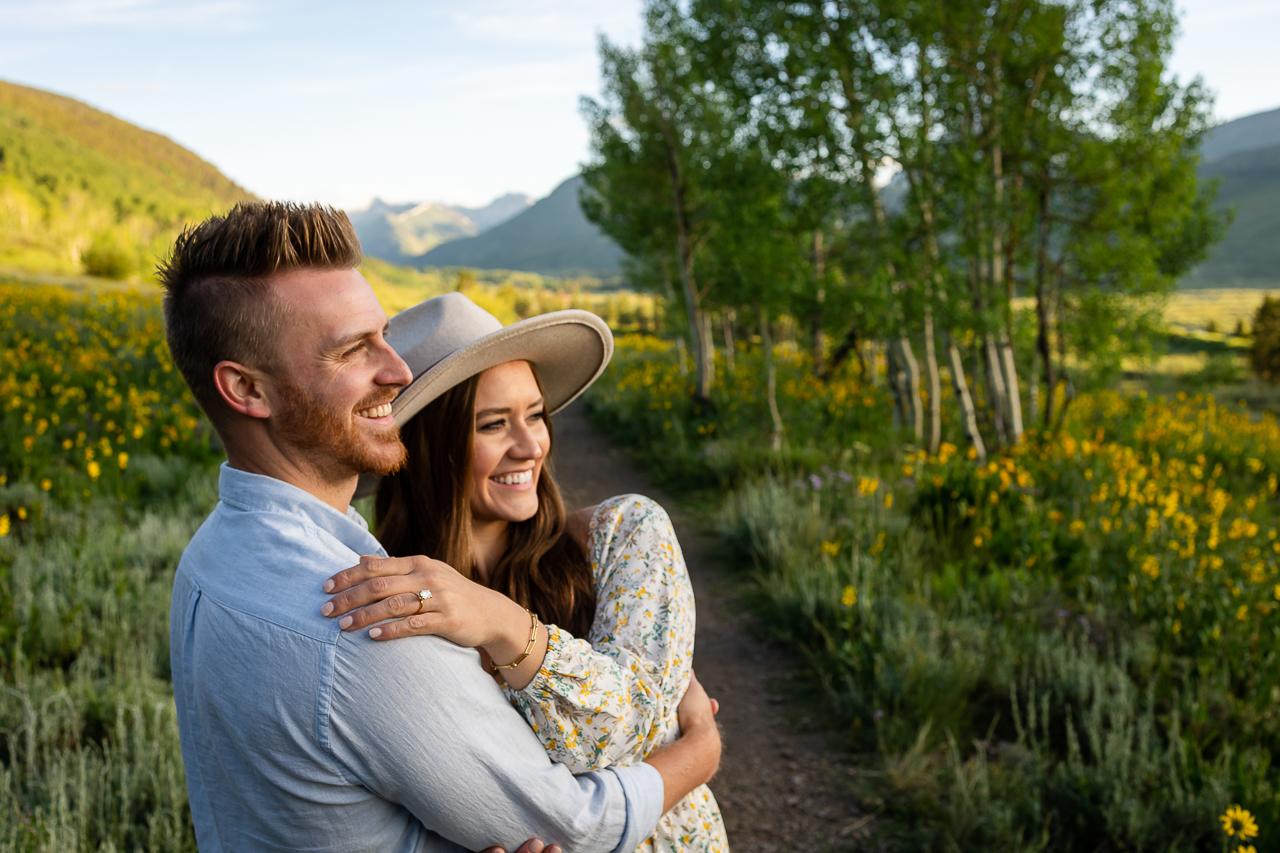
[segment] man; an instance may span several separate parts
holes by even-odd
[[[576,851],[631,851],[649,835],[662,810],[711,777],[718,762],[719,742],[709,704],[695,683],[681,708],[682,739],[637,765],[575,776],[549,761],[535,736],[478,664],[476,652],[430,636],[379,644],[362,633],[345,632],[320,613],[323,580],[369,555],[386,556],[350,503],[360,472],[390,473],[405,456],[388,404],[413,377],[383,337],[388,320],[367,282],[356,270],[362,254],[346,215],[320,207],[254,202],[183,232],[162,269],[168,342],[175,362],[224,443],[228,458],[220,473],[220,503],[189,544],[178,567],[171,609],[171,659],[190,802],[200,850],[426,851],[514,847],[531,835]]]

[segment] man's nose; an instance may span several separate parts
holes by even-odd
[[[378,384],[401,387],[406,386],[412,382],[414,377],[407,364],[391,346],[384,340],[380,342],[384,364],[378,375]]]

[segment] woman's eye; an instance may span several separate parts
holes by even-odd
[[[545,409],[532,414],[529,416],[530,420],[546,420],[546,414]]]
[[[491,422],[485,423],[478,427],[478,431],[494,431],[505,425],[504,419]]]

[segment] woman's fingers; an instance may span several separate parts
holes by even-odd
[[[327,579],[322,585],[324,592],[338,592],[375,577],[379,577],[410,574],[419,567],[418,562],[428,558],[422,557],[392,558],[367,555],[361,557],[359,565],[339,572]]]
[[[425,588],[430,589],[430,581],[417,576],[398,575],[387,577],[372,577],[334,596],[321,607],[322,614],[329,617],[338,616],[380,601],[396,598],[408,593],[417,593],[419,589]]]
[[[441,633],[445,628],[444,615],[438,612],[428,611],[394,621],[386,622],[375,626],[369,630],[369,636],[376,640],[382,641],[418,635]]]
[[[393,595],[350,612],[339,619],[339,627],[345,630],[356,630],[385,620],[402,618],[423,612],[439,610],[438,601],[434,596],[423,603],[416,592]]]

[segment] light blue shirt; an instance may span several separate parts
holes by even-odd
[[[510,852],[532,836],[572,851],[632,851],[651,834],[662,810],[663,784],[658,772],[646,763],[574,776],[563,766],[551,763],[538,739],[479,665],[477,652],[432,636],[377,643],[361,632],[344,632],[320,613],[323,581],[337,571],[357,564],[361,554],[386,554],[354,509],[342,514],[300,488],[222,465],[219,504],[189,543],[177,570],[171,607],[171,658],[188,792],[199,848],[205,853],[260,851],[452,851],[500,845]]]

